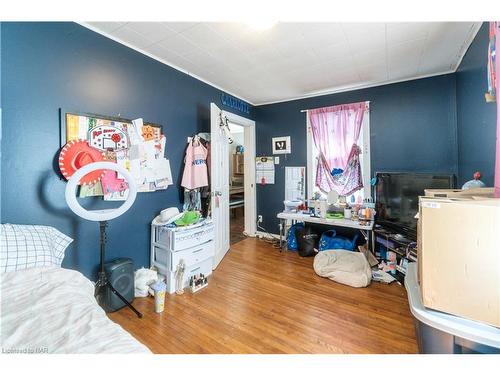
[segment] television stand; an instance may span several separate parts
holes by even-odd
[[[375,225],[373,231],[374,241],[375,245],[374,252],[376,257],[381,261],[385,261],[387,250],[396,253],[397,267],[396,275],[392,275],[399,281],[402,282],[406,274],[407,263],[417,261],[417,251],[416,242],[409,238],[405,234],[397,232],[393,229],[381,226],[382,225]]]

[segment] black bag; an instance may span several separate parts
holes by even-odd
[[[318,249],[319,235],[312,231],[311,227],[299,227],[295,230],[298,246],[298,251],[299,255],[304,257],[313,256],[317,255]]]

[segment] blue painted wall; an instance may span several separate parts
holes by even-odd
[[[372,172],[381,171],[411,171],[445,173],[457,173],[458,158],[457,154],[455,77],[453,73],[435,77],[323,96],[255,107],[255,113],[257,125],[257,155],[270,155],[272,151],[271,138],[277,136],[291,136],[292,153],[286,156],[280,156],[280,164],[276,166],[276,181],[274,185],[257,185],[257,213],[264,216],[263,226],[271,233],[278,233],[278,222],[275,215],[283,209],[284,189],[284,167],[289,166],[306,166],[307,161],[306,148],[306,115],[299,110],[355,102],[370,101],[371,158]]]
[[[493,186],[494,180],[495,147],[496,131],[496,103],[486,103],[484,95],[487,91],[487,56],[489,35],[488,34],[488,22],[485,22],[465,55],[456,73],[457,95],[457,116],[459,165],[459,185],[472,178],[473,173],[478,170],[483,174],[482,180],[489,186]]]
[[[220,91],[143,55],[73,23],[0,23],[0,101],[3,112],[1,179],[1,222],[42,224],[51,225],[78,240],[69,248],[64,266],[81,270],[90,277],[98,261],[98,235],[97,224],[78,219],[66,207],[63,197],[65,183],[57,177],[55,164],[59,143],[58,108],[75,111],[99,113],[133,118],[141,116],[150,121],[163,124],[167,138],[167,156],[171,161],[174,178],[180,178],[186,136],[209,127],[209,102],[220,103]],[[292,154],[280,156],[281,162],[276,171],[276,184],[257,187],[258,214],[264,215],[264,226],[271,232],[277,233],[276,213],[282,210],[284,191],[284,166],[306,166],[306,138],[304,109],[367,100],[371,101],[371,149],[372,171],[421,171],[459,174],[459,183],[468,179],[471,172],[480,168],[487,183],[492,184],[494,145],[495,106],[484,103],[487,30],[483,25],[456,74],[452,74],[342,93],[251,108],[249,117],[257,120],[257,155],[271,155],[271,137],[288,135],[292,136]],[[180,204],[180,190],[171,186],[167,191],[139,194],[136,203],[128,213],[110,223],[108,258],[130,256],[138,267],[149,263],[149,222],[162,208]]]
[[[0,160],[2,160],[2,136],[3,134],[2,125],[2,76],[0,73]],[[2,24],[0,21],[0,71],[1,73],[2,59],[2,36],[1,38],[2,32],[1,34],[2,28]],[[1,198],[0,200],[0,216],[1,218],[2,211],[2,207]],[[1,177],[0,179],[0,195],[1,193],[2,184],[1,181]],[[2,167],[0,161],[0,177],[1,175]]]
[[[55,163],[59,147],[59,127],[58,108],[74,111],[114,115],[130,118],[142,117],[146,120],[163,125],[166,136],[166,154],[170,161],[174,178],[178,185],[187,137],[196,132],[209,129],[210,114],[209,109],[210,102],[220,103],[221,91],[74,23],[5,23],[1,23],[1,89],[4,94],[1,99],[3,111],[2,168],[1,182],[2,222],[51,225],[77,240],[69,247],[63,266],[79,270],[88,276],[92,275],[98,262],[98,224],[79,219],[68,210],[64,198],[65,183],[57,177]],[[176,185],[165,191],[139,194],[133,207],[124,215],[110,222],[109,231],[108,259],[123,256],[132,257],[136,267],[149,265],[150,222],[161,209],[180,204],[179,190]]]

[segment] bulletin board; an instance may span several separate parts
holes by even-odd
[[[141,118],[134,120],[86,113],[66,112],[60,110],[61,124],[61,147],[74,141],[85,140],[90,147],[103,153],[105,160],[114,162],[126,168],[134,178],[138,188],[138,192],[150,192],[165,189],[173,183],[169,161],[165,156],[165,148],[166,138],[161,125],[145,122]],[[123,180],[117,172],[108,171],[95,185],[81,185],[79,197],[94,196],[103,196],[105,200],[125,200],[128,190],[123,188]]]

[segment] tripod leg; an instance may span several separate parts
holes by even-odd
[[[107,285],[115,295],[119,297],[131,310],[133,310],[138,317],[141,318],[143,317],[142,313],[141,313],[130,303],[108,282]]]
[[[102,289],[106,286],[107,282],[105,274],[106,273],[100,272],[99,271],[98,278],[95,284],[95,288],[94,297],[96,297],[101,294]]]

